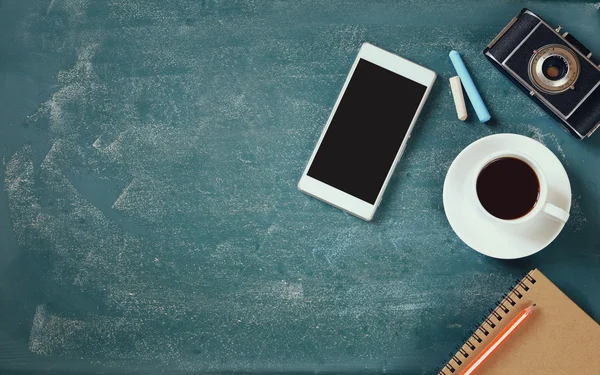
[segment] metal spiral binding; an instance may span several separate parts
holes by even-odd
[[[437,375],[446,375],[455,374],[459,368],[463,363],[462,359],[466,359],[477,349],[477,345],[482,342],[484,337],[489,335],[492,330],[496,328],[498,322],[502,321],[504,315],[508,314],[511,308],[516,305],[517,301],[523,298],[525,293],[529,291],[531,286],[527,285],[526,281],[532,285],[537,282],[528,272],[520,279],[515,280],[514,286],[509,289],[508,293],[503,294],[501,299],[495,302],[496,307],[490,310],[490,315],[482,319],[481,324],[477,325],[474,329],[470,331],[469,337],[464,339],[464,344],[458,347],[455,354],[450,353],[450,359],[438,371]]]

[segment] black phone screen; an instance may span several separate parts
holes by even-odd
[[[360,59],[351,78],[307,174],[311,177],[371,204],[375,203],[427,88],[423,85],[365,60]]]

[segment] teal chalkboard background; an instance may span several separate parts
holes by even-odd
[[[594,318],[600,321],[600,135],[581,143],[565,133],[484,59],[481,50],[524,5],[556,24],[560,24],[600,55],[600,3],[551,1],[524,3],[513,1],[280,1],[4,0],[0,2],[0,282],[0,373],[41,370],[91,372],[109,368],[109,372],[197,371],[382,372],[405,374],[431,374],[521,272],[538,267]],[[373,222],[366,223],[299,193],[295,187],[361,43],[367,41],[434,69],[440,76]],[[510,131],[538,139],[558,155],[571,178],[573,193],[572,217],[559,238],[545,251],[520,261],[498,261],[469,250],[453,233],[442,210],[442,183],[451,161],[468,144],[485,135]],[[488,125],[456,119],[447,79],[455,74],[447,55],[452,48],[462,53],[495,119]]]

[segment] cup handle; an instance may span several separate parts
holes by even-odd
[[[543,210],[546,214],[550,216],[554,219],[558,221],[563,223],[567,222],[567,221],[569,217],[569,213],[553,204],[549,203],[548,203],[544,206]]]

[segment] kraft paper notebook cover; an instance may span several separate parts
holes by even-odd
[[[600,375],[600,326],[540,272],[536,269],[530,272],[511,289],[510,293],[503,298],[462,346],[459,350],[439,372],[439,375],[458,375],[517,314],[532,304],[536,304],[536,310],[528,320],[522,325],[475,371],[475,375],[498,375],[511,374],[543,375],[553,374]]]

